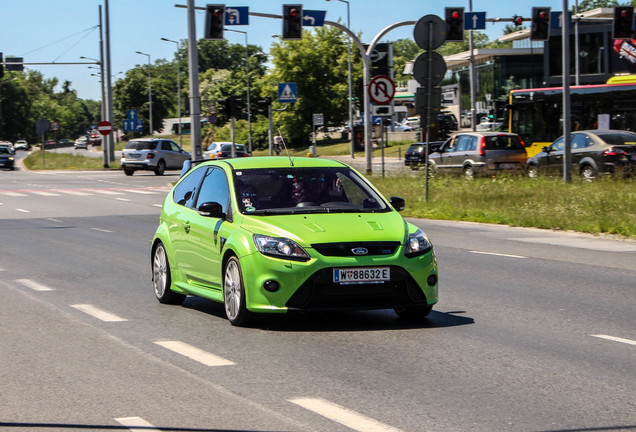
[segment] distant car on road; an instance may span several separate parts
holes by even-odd
[[[84,136],[77,138],[74,143],[74,148],[77,149],[88,149],[88,139]]]
[[[89,143],[93,146],[100,146],[101,144],[102,139],[100,134],[95,130],[94,130],[89,133]]]
[[[17,140],[14,146],[14,150],[30,150],[31,147],[29,143],[25,140]]]
[[[517,171],[522,172],[527,159],[527,154],[524,144],[519,135],[511,133],[485,132],[469,132],[456,134],[445,143],[439,150],[429,156],[430,169],[433,174],[445,172],[449,173],[462,174],[470,180],[477,175],[492,175],[504,172]]]
[[[0,145],[0,166],[6,168],[13,170],[15,169],[15,158],[14,153],[9,147]]]
[[[68,146],[72,145],[74,143],[71,140],[67,139],[60,139],[58,142],[59,145]]]
[[[584,180],[590,180],[599,175],[606,175],[619,172],[628,175],[636,172],[636,133],[628,131],[614,130],[586,130],[571,133],[571,151],[572,173],[578,173]],[[528,159],[526,166],[526,171],[529,177],[534,178],[540,175],[560,175],[563,171],[564,138],[560,137],[549,146],[543,148],[541,152]]]
[[[405,153],[404,164],[405,166],[409,166],[411,169],[416,170],[421,166],[425,166],[426,156],[425,152],[426,148],[426,143],[421,143],[417,143],[411,144]],[[429,143],[429,155],[434,152],[438,151],[441,146],[446,142],[444,141],[435,141]]]
[[[15,150],[13,144],[9,141],[0,141],[0,147],[5,148],[7,148],[13,155],[15,152]]]
[[[184,161],[190,159],[191,154],[180,147],[174,141],[167,139],[160,139],[143,138],[132,140],[128,142],[122,152],[121,161],[121,165],[126,175],[130,176],[137,170],[151,170],[157,175],[163,175],[165,170],[181,169]]]
[[[231,142],[213,142],[207,148],[203,155],[204,159],[216,159],[231,158],[232,144]],[[236,157],[245,157],[249,156],[246,146],[242,144],[235,144],[235,153]]]

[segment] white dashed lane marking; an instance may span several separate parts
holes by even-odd
[[[226,366],[235,365],[235,363],[215,355],[183,342],[179,341],[155,341],[156,344],[184,356],[208,366]]]
[[[123,417],[119,418],[115,418],[115,420],[132,431],[156,432],[160,432],[160,430],[154,427],[154,425],[139,417]]]
[[[53,291],[54,289],[45,285],[39,283],[29,279],[19,279],[14,282],[16,282],[22,285],[35,291]]]
[[[127,320],[109,312],[103,310],[93,305],[87,304],[72,304],[70,306],[104,322],[122,322]]]
[[[488,255],[504,257],[521,259],[525,259],[528,257],[523,256],[507,254],[490,252],[480,251],[476,251],[472,250],[474,251],[470,251],[471,253],[478,254]]]
[[[296,398],[289,401],[311,411],[354,430],[361,432],[401,432],[399,429],[392,427],[338,405],[322,399],[316,398]]]
[[[633,340],[622,338],[607,335],[599,334],[593,334],[589,336],[609,340],[611,341],[623,343],[631,345],[636,345],[636,340]]]

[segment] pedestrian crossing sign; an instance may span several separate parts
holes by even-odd
[[[278,88],[278,101],[281,103],[293,103],[297,102],[297,88],[296,83],[279,83]]]

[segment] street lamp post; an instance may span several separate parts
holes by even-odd
[[[178,70],[177,77],[178,102],[178,112],[179,122],[178,126],[179,136],[179,145],[183,148],[182,137],[182,131],[181,108],[181,95],[180,72],[180,61],[178,47],[179,49],[179,42],[165,38],[161,38],[161,40],[169,42],[175,43],[177,47],[176,55],[177,61],[177,66]]]
[[[143,55],[148,57],[148,83],[149,105],[149,122],[150,134],[153,138],[153,127],[152,104],[152,99],[151,76],[151,59],[150,55],[139,51],[136,51],[137,54]]]
[[[252,153],[252,140],[251,117],[250,91],[249,68],[249,57],[248,40],[248,36],[247,32],[225,28],[226,31],[233,31],[231,32],[241,33],[245,35],[246,63],[246,84],[247,88],[246,92],[247,100],[247,107],[248,129],[248,146],[250,154]]]
[[[354,158],[355,156],[354,152],[355,150],[354,144],[353,123],[353,108],[352,85],[352,73],[351,50],[351,37],[349,37],[348,50],[348,89],[349,111],[349,124],[351,129],[350,133],[350,137],[351,157]],[[347,7],[347,27],[350,31],[350,2],[347,0],[337,0],[341,2],[346,3]]]

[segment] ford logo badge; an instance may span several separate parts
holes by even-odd
[[[368,253],[368,249],[361,247],[357,247],[352,249],[352,253],[355,255],[365,255]]]

